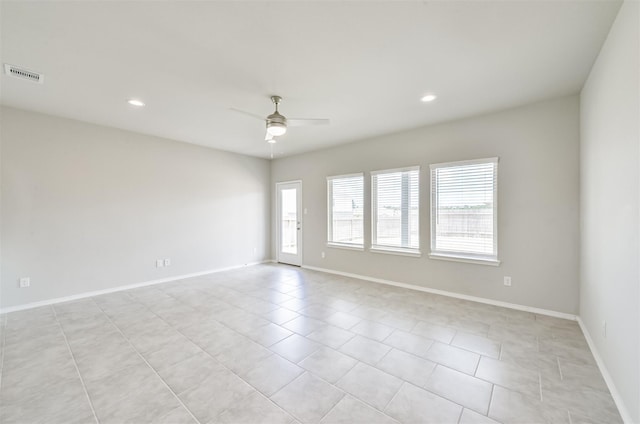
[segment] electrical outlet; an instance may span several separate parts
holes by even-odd
[[[156,266],[157,268],[164,267],[164,261],[161,259],[157,259],[156,262]]]
[[[165,258],[167,259],[164,259],[164,266],[166,267],[171,265],[171,260],[169,258]]]
[[[19,280],[19,287],[21,288],[25,288],[30,287],[30,278],[28,277],[21,277]]]
[[[504,279],[504,285],[510,287],[512,285],[512,281],[510,276],[505,276]]]
[[[321,256],[324,260],[325,256],[325,252],[323,252],[325,251],[321,252]]]

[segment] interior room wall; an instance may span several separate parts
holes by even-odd
[[[270,165],[268,161],[179,142],[11,108],[3,107],[1,111],[1,191],[2,279],[0,303],[3,308],[122,286],[261,261],[270,258]],[[30,288],[18,288],[19,277],[31,277]],[[156,268],[156,259],[171,259],[171,266]]]
[[[303,183],[303,206],[308,212],[303,217],[303,265],[356,274],[500,301],[572,314],[578,313],[579,187],[579,100],[575,95],[471,118],[384,136],[305,154],[277,159],[272,162],[272,187],[278,182],[301,179]],[[420,241],[422,256],[418,258],[327,247],[327,176],[365,172],[365,247],[371,242],[370,171],[420,165]],[[498,207],[499,267],[429,259],[430,229],[429,164],[492,157],[499,156]],[[503,285],[503,276],[511,276],[513,284],[510,288]],[[438,104],[423,105],[426,113]],[[274,236],[273,256],[278,257]],[[272,232],[276,231],[275,208]]]
[[[640,4],[635,1],[628,1],[623,4],[581,93],[581,267],[580,312],[582,321],[607,369],[623,403],[621,410],[629,422],[640,422],[640,279],[639,264],[640,210],[639,206],[640,186],[640,95],[639,38]]]

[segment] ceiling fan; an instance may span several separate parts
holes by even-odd
[[[278,107],[283,98],[274,94],[271,99],[275,106],[275,111],[265,118],[259,115],[234,108],[230,109],[245,115],[265,121],[266,125],[266,131],[265,140],[269,143],[275,143],[277,137],[285,134],[288,126],[298,126],[321,125],[326,125],[330,123],[329,119],[311,119],[291,118],[289,119],[278,112]]]

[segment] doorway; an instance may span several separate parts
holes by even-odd
[[[277,199],[277,241],[278,245],[277,262],[298,266],[302,266],[302,228],[301,199],[302,181],[276,183]]]

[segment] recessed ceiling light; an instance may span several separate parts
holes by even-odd
[[[435,94],[425,94],[421,99],[422,102],[430,102],[434,101],[437,97]]]
[[[140,100],[136,99],[129,99],[128,102],[128,104],[138,107],[142,107],[145,106],[145,103]]]

